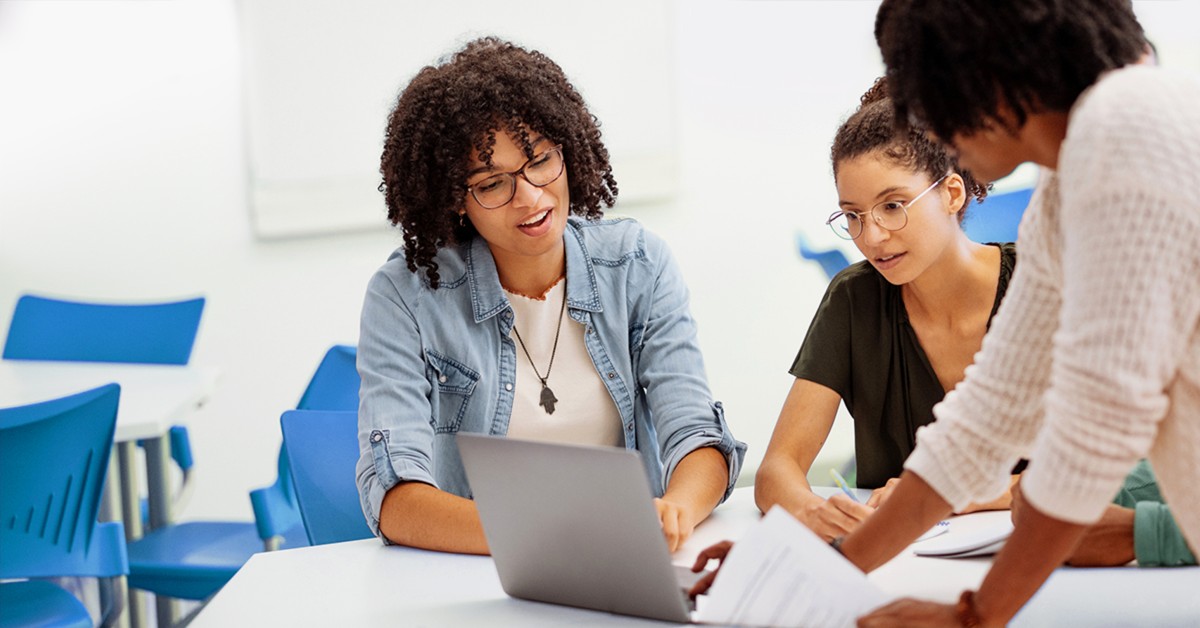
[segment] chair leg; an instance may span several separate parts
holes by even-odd
[[[155,596],[155,602],[157,614],[157,626],[162,628],[173,627],[175,624],[175,619],[178,614],[178,601],[173,598],[162,596]]]
[[[135,470],[137,449],[135,441],[118,443],[121,512],[127,541],[132,542],[143,535],[140,507],[140,492],[138,484],[138,475]],[[128,587],[128,621],[131,628],[145,628],[148,624],[146,613],[146,594]]]
[[[154,530],[172,522],[171,499],[168,477],[169,471],[169,455],[166,436],[146,440],[144,449],[146,458],[149,502],[149,529]]]
[[[200,602],[196,607],[192,609],[175,624],[174,628],[186,628],[198,615],[212,598],[211,597]]]
[[[125,599],[128,594],[126,576],[120,576],[113,578],[99,578],[101,607],[103,615],[100,624],[102,628],[130,628],[130,615],[124,611],[127,606]]]

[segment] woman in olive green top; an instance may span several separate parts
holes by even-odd
[[[932,407],[962,379],[1000,302],[1016,262],[1015,246],[978,244],[968,239],[960,226],[970,199],[984,197],[987,189],[960,168],[944,148],[914,130],[898,136],[893,132],[892,106],[881,80],[863,97],[861,106],[838,130],[831,153],[841,207],[827,221],[836,233],[853,241],[867,259],[844,270],[831,283],[791,370],[794,380],[756,479],[755,500],[763,511],[779,503],[825,539],[846,534],[874,510],[889,492],[889,482],[901,474],[903,462],[915,445],[915,430],[933,420]],[[877,489],[865,505],[841,496],[825,500],[812,493],[805,476],[828,435],[841,400],[854,418],[858,487]],[[1006,497],[996,503],[974,507],[1008,507]]]

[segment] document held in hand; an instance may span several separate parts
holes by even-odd
[[[889,597],[868,581],[863,573],[782,508],[776,506],[747,531],[728,554],[706,599],[698,606],[697,621],[704,623],[733,624],[753,626],[854,626],[856,618],[890,601]]]

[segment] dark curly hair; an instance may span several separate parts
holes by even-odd
[[[1029,114],[1044,111],[1067,112],[1084,89],[1093,84],[1103,72],[1135,62],[1145,51],[1146,40],[1127,0],[884,0],[876,16],[875,36],[882,53],[897,115],[902,125],[913,123],[927,127],[943,140],[981,130],[998,119],[998,111],[1005,107],[1012,112],[1016,128],[1024,124]]]
[[[491,36],[469,42],[463,49],[419,71],[402,92],[389,117],[381,160],[382,183],[378,187],[385,197],[390,222],[402,229],[408,269],[415,273],[422,267],[433,289],[439,286],[438,266],[433,257],[446,244],[466,242],[477,234],[469,221],[461,225],[458,215],[465,205],[468,162],[474,149],[489,167],[497,131],[510,133],[532,159],[531,133],[539,133],[552,142],[561,143],[569,178],[570,212],[594,220],[615,203],[618,191],[596,118],[588,110],[583,99],[556,63],[544,55]]]
[[[944,147],[916,128],[898,128],[894,106],[888,95],[888,85],[886,77],[880,77],[860,99],[860,106],[838,129],[830,152],[835,180],[840,165],[847,160],[877,151],[893,162],[916,172],[926,173],[933,182],[950,171],[959,174],[963,179],[968,198],[958,213],[960,223],[964,220],[971,197],[981,201],[987,196],[987,186],[978,181],[951,156]]]

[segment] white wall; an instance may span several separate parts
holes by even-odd
[[[294,404],[322,352],[335,342],[354,342],[364,282],[399,241],[386,229],[317,238],[261,242],[252,236],[242,118],[239,36],[233,0],[72,2],[0,1],[0,240],[0,329],[5,329],[16,297],[26,291],[105,300],[149,300],[204,294],[209,300],[193,361],[220,367],[225,375],[211,402],[191,422],[197,463],[196,493],[184,518],[251,518],[246,491],[273,481],[280,411]],[[794,254],[793,234],[801,228],[822,246],[838,243],[819,222],[836,202],[826,155],[831,134],[881,68],[871,35],[875,2],[762,2],[731,0],[674,1],[681,194],[671,204],[619,206],[617,212],[636,216],[671,242],[688,279],[714,391],[725,403],[734,432],[751,446],[749,475],[760,456],[791,378],[786,373],[825,285],[821,272]],[[1150,1],[1135,4],[1166,64],[1200,71],[1198,3]],[[578,10],[585,25],[587,3],[562,3],[563,11]],[[847,450],[844,431],[829,446]],[[428,50],[431,61],[446,50]]]
[[[437,56],[482,35],[497,35],[544,53],[569,70],[573,82],[602,122],[614,171],[626,173],[621,182],[622,199],[646,201],[671,197],[677,185],[672,2],[632,0],[606,0],[600,10],[589,12],[584,28],[578,14],[556,0],[524,0],[517,5],[486,0],[456,0],[452,2],[396,2],[392,0],[239,0],[250,169],[251,208],[257,234],[273,237],[377,226],[386,211],[377,187],[385,121],[400,87]]]

